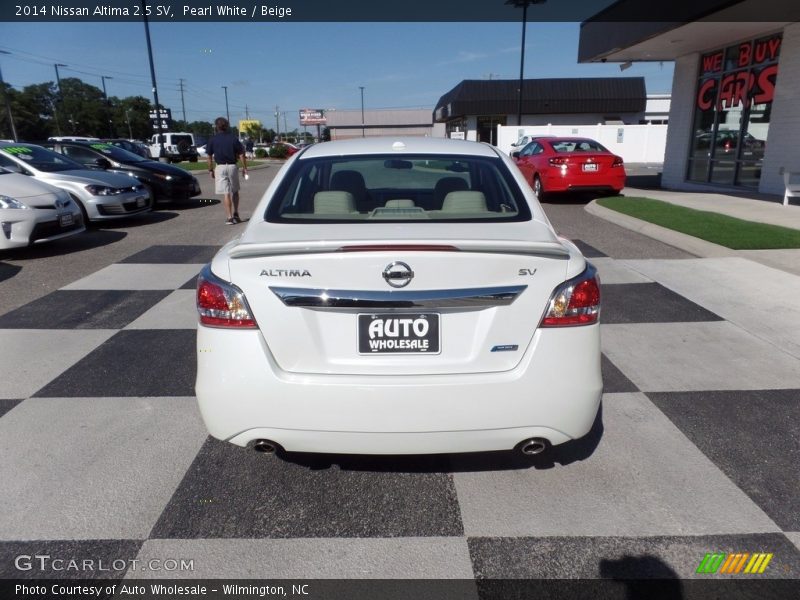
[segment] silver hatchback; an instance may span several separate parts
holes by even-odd
[[[65,156],[37,145],[24,143],[4,143],[0,144],[0,166],[8,170],[31,176],[62,189],[69,193],[81,209],[85,221],[101,221],[125,217],[149,211],[152,202],[146,189],[136,177],[95,170],[85,169],[82,165]]]

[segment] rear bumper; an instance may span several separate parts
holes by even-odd
[[[626,177],[624,170],[619,169],[620,173],[616,173],[612,170],[603,174],[584,176],[562,175],[559,170],[552,171],[544,174],[542,182],[545,192],[591,191],[594,190],[613,190],[617,191],[623,189],[625,185]]]
[[[543,437],[555,445],[584,436],[592,428],[603,392],[600,365],[599,324],[586,327],[538,330],[518,366],[510,371],[481,374],[394,376],[299,374],[285,372],[276,365],[259,331],[234,331],[198,326],[198,370],[196,390],[200,411],[212,436],[243,446],[257,439],[269,439],[290,451],[379,454],[415,454],[505,450],[530,437]]]

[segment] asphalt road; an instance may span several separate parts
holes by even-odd
[[[244,226],[228,226],[207,173],[201,172],[202,198],[55,243],[0,255],[0,506],[0,577],[64,577],[63,572],[19,572],[14,557],[37,554],[106,560],[193,559],[192,577],[480,579],[673,579],[674,597],[681,597],[679,579],[723,580],[696,572],[707,552],[775,554],[763,578],[788,582],[784,589],[748,597],[784,597],[800,576],[800,508],[796,476],[800,455],[800,321],[791,299],[800,296],[800,277],[739,257],[699,258],[586,213],[587,197],[549,199],[543,206],[558,231],[574,240],[597,266],[603,283],[602,334],[603,406],[590,433],[530,462],[499,453],[420,457],[266,456],[208,437],[194,398],[196,316],[191,281],[199,265]],[[242,190],[241,216],[247,219],[278,168],[255,169]],[[170,577],[176,574],[124,568],[111,576]]]

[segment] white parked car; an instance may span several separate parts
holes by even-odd
[[[196,292],[199,317],[196,393],[205,423],[214,437],[263,450],[380,454],[444,453],[514,449],[530,455],[589,433],[601,400],[599,311],[600,291],[596,272],[573,243],[557,235],[513,161],[490,145],[428,138],[368,138],[313,145],[289,159],[267,190],[240,237],[225,245],[201,274]]]
[[[27,246],[31,244],[59,239],[79,233],[85,230],[80,209],[65,191],[32,178],[0,168],[0,250]]]
[[[152,201],[148,192],[139,180],[134,176],[89,169],[68,157],[37,145],[22,143],[0,143],[0,167],[35,178],[65,190],[81,209],[85,222],[111,220],[151,211]]]

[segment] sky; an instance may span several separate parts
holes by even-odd
[[[300,108],[331,109],[361,109],[360,85],[364,87],[364,108],[434,108],[439,98],[464,79],[519,79],[521,23],[322,23],[150,22],[150,30],[160,103],[172,109],[173,118],[182,118],[180,84],[182,78],[187,121],[210,121],[225,113],[225,89],[232,123],[244,118],[260,119],[266,128],[275,124],[276,106],[290,129],[297,127]],[[100,88],[103,74],[109,96],[144,96],[153,99],[143,22],[80,23],[2,22],[0,26],[0,51],[0,65],[4,81],[15,88],[55,80],[55,62],[67,65],[59,68],[60,78],[75,77]],[[636,63],[622,74],[618,64],[577,64],[579,23],[529,23],[526,29],[525,78],[644,76],[648,93],[669,93],[672,81],[673,63]]]

